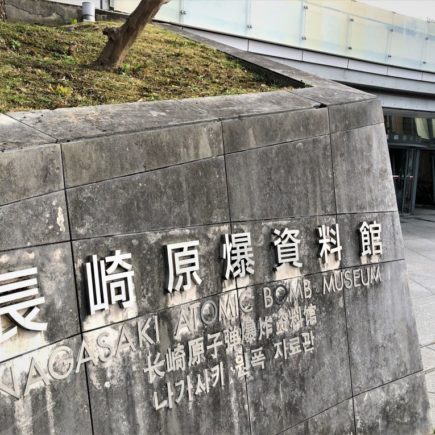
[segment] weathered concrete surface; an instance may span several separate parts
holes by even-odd
[[[158,128],[231,118],[288,111],[299,109],[308,109],[319,105],[311,100],[296,96],[289,97],[289,92],[285,91],[274,91],[276,92],[218,97],[209,97],[201,99],[191,99],[168,101],[135,103],[74,108],[70,109],[43,110],[24,112],[10,112],[8,116],[55,137],[60,141],[68,141],[81,138],[100,136],[118,133],[141,131],[154,128]]]
[[[10,112],[8,116],[34,128],[47,132],[55,137],[60,141],[69,141],[77,139],[100,136],[107,136],[111,134],[140,131],[158,127],[190,124],[189,120],[204,121],[216,120],[213,116],[196,109],[190,105],[184,105],[179,101],[165,101],[153,103],[135,103],[74,108],[70,109],[43,110],[24,112]]]
[[[340,404],[298,425],[283,432],[282,435],[309,435],[313,434],[322,435],[334,435],[351,434],[355,433],[353,410],[353,400],[346,400]]]
[[[167,395],[167,384],[160,382],[158,376],[153,380],[142,372],[146,367],[146,353],[156,350],[163,352],[174,345],[174,337],[178,321],[180,306],[163,311],[160,315],[161,324],[164,328],[160,335],[160,346],[148,345],[141,347],[136,338],[137,322],[145,322],[148,317],[123,323],[124,333],[131,337],[131,345],[124,345],[113,358],[107,369],[103,367],[89,367],[90,393],[95,434],[115,433],[120,434],[142,433],[151,435],[157,433],[176,435],[181,433],[216,434],[249,434],[248,408],[246,401],[245,386],[243,382],[238,382],[234,373],[229,370],[226,374],[223,388],[212,388],[209,395],[195,393],[191,402],[185,396],[178,407],[174,406],[172,415],[168,413],[160,414],[154,412],[152,404],[148,399],[150,393],[156,391],[160,400]],[[167,379],[172,385],[187,375],[194,381],[204,370],[209,369],[216,364],[212,351],[207,351],[200,363],[187,368],[185,374],[178,370],[168,374]],[[85,334],[85,338],[90,343],[96,343],[97,338],[102,332],[107,334],[107,342],[115,345],[120,334],[120,324]],[[200,328],[195,332],[212,334],[239,323],[238,314],[234,318],[224,319],[205,329]],[[226,352],[223,348],[219,350],[219,359],[227,367],[234,358],[233,352]],[[184,333],[177,342],[187,348],[187,342],[198,334]],[[219,295],[211,298],[219,306]],[[236,290],[224,296],[236,296]],[[179,390],[175,388],[178,397]]]
[[[362,394],[354,399],[355,407],[355,414],[357,433],[371,435],[385,435],[408,434],[423,435],[430,434],[432,429],[429,423],[429,407],[426,397],[423,393],[425,386],[424,376],[423,373],[418,373]]]
[[[150,131],[145,133],[135,133],[119,136],[109,136],[96,139],[66,143],[62,146],[66,164],[65,175],[67,188],[103,180],[161,168],[173,165],[223,155],[221,124],[217,122],[211,122]]]
[[[82,15],[82,6],[79,4],[75,5],[47,0],[6,0],[6,11],[8,21],[25,22],[43,24],[69,24],[74,20],[81,21]],[[95,9],[95,17],[97,21],[125,20],[128,15],[123,13],[105,10]]]
[[[310,298],[302,291],[297,298],[292,298],[299,285],[303,286],[302,278],[267,285],[274,292],[280,285],[288,289],[290,293],[282,304],[276,302],[269,308],[263,308],[264,286],[249,287],[246,292],[254,308],[250,313],[242,315],[242,325],[250,319],[256,321],[261,317],[270,316],[277,320],[291,324],[291,310],[299,306],[303,309],[311,304],[318,307],[316,323],[312,329],[316,342],[316,351],[306,351],[301,348],[301,352],[290,356],[282,361],[277,355],[277,344],[310,330],[306,327],[299,328],[291,327],[287,333],[277,333],[273,340],[264,336],[255,347],[260,343],[270,356],[266,370],[258,370],[247,378],[247,382],[252,433],[257,434],[272,433],[276,434],[319,413],[323,410],[334,406],[352,396],[347,343],[343,293],[318,294],[314,289]],[[310,276],[311,288],[320,290],[322,286],[322,275],[317,274]],[[334,351],[330,352],[333,345]]]
[[[26,147],[30,146],[55,142],[55,139],[41,132],[34,128],[29,127],[7,115],[0,114],[0,152],[7,150]]]
[[[222,266],[219,260],[221,234],[230,233],[230,225],[217,225],[165,231],[160,231],[113,237],[77,241],[73,243],[75,259],[79,303],[83,330],[87,331],[93,329],[133,317],[159,311],[166,308],[194,301],[235,287],[235,283],[222,283]],[[112,253],[113,248],[132,253],[133,265],[135,272],[136,304],[127,310],[114,306],[107,312],[102,312],[93,316],[89,316],[86,294],[86,282],[84,273],[84,263],[89,260],[88,256],[91,252],[101,258],[105,257]],[[170,295],[163,291],[155,291],[165,289],[167,285],[166,265],[163,260],[164,245],[185,241],[186,240],[198,240],[200,244],[199,252],[201,260],[201,269],[200,278],[205,281],[201,286],[197,286],[189,292],[175,292]]]
[[[187,103],[214,116],[219,119],[227,119],[258,115],[263,114],[309,109],[320,106],[319,104],[308,99],[300,97],[288,98],[288,91],[284,90],[265,93],[265,94],[259,93],[218,97],[207,97],[199,99],[185,99],[185,104]]]
[[[0,273],[37,264],[41,289],[51,301],[39,315],[56,324],[53,331],[38,335],[30,331],[20,332],[37,345],[20,348],[13,343],[6,363],[26,368],[15,355],[35,349],[42,359],[54,341],[74,340],[74,370],[63,380],[38,381],[25,397],[6,404],[4,421],[11,422],[20,406],[27,406],[24,419],[17,419],[12,433],[27,433],[32,423],[42,433],[56,433],[58,428],[34,417],[29,402],[41,400],[46,389],[72,385],[66,394],[71,409],[64,411],[64,401],[57,398],[47,411],[67,414],[65,422],[73,432],[88,434],[91,408],[94,433],[148,433],[265,434],[369,433],[376,430],[417,433],[428,427],[426,390],[420,378],[423,372],[409,298],[398,217],[379,102],[367,94],[302,73],[296,78],[316,86],[306,90],[168,102],[143,103],[10,114],[11,137],[7,150],[25,148],[0,154],[0,164],[16,175],[23,159],[13,159],[20,151],[36,158],[30,185],[17,183],[0,206]],[[85,265],[94,254],[100,262],[115,251],[131,254],[135,302],[124,309],[116,302],[90,316]],[[182,291],[168,292],[165,245],[197,240],[200,282]],[[226,281],[221,236],[245,231],[250,233],[255,264],[253,275]],[[300,266],[286,264],[277,269],[272,229],[298,230]],[[359,225],[377,220],[382,226],[383,255],[360,257]],[[337,224],[343,250],[320,259],[319,226]],[[42,181],[48,150],[61,149],[66,188],[57,169]],[[0,374],[0,399],[9,396],[12,379]],[[290,70],[268,63],[276,74],[289,74]],[[26,128],[38,130],[26,147]],[[85,369],[87,374],[86,400],[81,391]],[[175,350],[186,366],[174,366]],[[67,370],[69,352],[65,352],[63,368]],[[69,422],[75,410],[80,422]]]
[[[64,188],[62,170],[61,153],[59,145],[48,145],[22,150],[5,151],[0,161],[0,206],[5,204],[48,193],[63,189]],[[10,180],[14,180],[13,184]]]
[[[330,117],[330,123],[331,133],[342,131],[378,124],[380,119],[383,119],[382,107],[378,103],[377,99],[374,99],[362,102],[356,102],[348,104],[340,104],[331,106],[329,111]],[[383,132],[385,135],[385,130]]]
[[[315,138],[297,142],[293,142],[227,155],[226,162],[231,218],[236,221],[246,220],[331,214],[336,212],[334,194],[329,136]],[[294,197],[305,198],[300,202],[295,202]]]
[[[341,110],[338,105],[345,104],[349,107],[352,102],[365,102],[360,106],[362,110],[366,104],[367,100],[373,99],[373,96],[355,89],[335,87],[315,86],[317,87],[309,87],[300,89],[296,89],[292,91],[294,94],[308,98],[327,106],[331,106],[332,110],[330,111],[331,117],[334,116],[334,124],[331,125],[331,131],[336,131],[335,126],[343,126],[335,115]],[[346,117],[346,125],[348,122],[359,123],[358,119],[350,119],[350,117]],[[376,108],[376,116],[379,116],[379,108]]]
[[[347,267],[357,266],[361,264],[374,264],[380,261],[384,262],[404,259],[404,250],[401,230],[399,216],[397,212],[387,212],[385,213],[375,213],[357,214],[339,215],[337,219],[343,235],[341,239],[343,246],[343,253],[342,266]],[[375,222],[382,226],[383,241],[382,250],[382,256],[377,255],[372,257],[368,256],[361,257],[361,248],[359,240],[360,231],[358,230],[361,226],[362,222],[374,223]]]
[[[333,216],[323,216],[304,218],[292,218],[280,220],[257,221],[232,224],[234,232],[250,232],[255,260],[255,273],[237,281],[239,287],[277,281],[334,269],[338,267],[332,255],[330,264],[325,264],[318,258],[318,245],[316,232],[315,229],[322,225],[331,225],[337,222],[334,214]],[[288,264],[284,264],[276,269],[277,263],[277,259],[271,241],[271,234],[274,229],[282,230],[287,227],[290,228],[296,228],[300,231],[299,236],[301,242],[299,249],[302,266],[298,267]]]
[[[335,185],[336,189],[335,193],[337,206],[337,213],[361,213],[373,211],[396,211],[397,207],[395,195],[392,185],[393,181],[390,165],[384,162],[389,162],[388,150],[386,146],[378,146],[386,141],[383,123],[371,126],[363,127],[331,134],[331,143]],[[379,187],[385,185],[385,190]]]
[[[57,242],[65,241],[69,239],[68,219],[64,191],[58,192],[36,197],[13,203],[8,205],[0,206],[0,251]]]
[[[76,6],[54,2],[43,0],[6,0],[6,12],[8,21],[13,21],[46,24],[69,24],[73,19],[80,21],[81,17],[81,8]]]
[[[418,340],[406,277],[406,271],[403,260],[380,264],[382,282],[369,289],[361,285],[345,291],[346,308],[353,390],[355,395],[384,384],[422,370],[421,358],[418,346]]]
[[[265,116],[257,116],[241,118],[226,121],[222,122],[225,148],[227,153],[297,140],[301,140],[309,137],[326,135],[329,131],[328,118],[328,113],[326,109],[319,109],[315,111],[309,110],[294,111]]]
[[[110,235],[144,231],[148,230],[191,226],[205,224],[211,224],[228,220],[227,202],[227,191],[225,187],[225,176],[224,161],[222,156],[177,166],[71,189],[67,191],[72,237],[76,238],[93,237],[100,235]]]
[[[80,345],[80,337],[78,336],[21,356],[6,363],[0,364],[0,411],[1,431],[2,435],[49,434],[92,434],[85,370],[82,368],[79,374],[60,380],[53,379],[51,372],[60,377],[76,366],[71,361],[71,355],[77,355]],[[57,353],[56,349],[66,345],[70,351]],[[49,370],[49,362],[52,355],[52,368]],[[14,389],[13,378],[16,384]]]
[[[32,267],[36,264],[38,268],[38,283],[39,295],[45,297],[45,303],[39,306],[40,311],[35,320],[40,323],[47,323],[47,330],[37,333],[18,328],[17,333],[14,337],[1,344],[0,362],[37,348],[42,347],[78,333],[80,329],[74,279],[71,248],[69,242],[38,247],[34,247],[0,253],[0,274],[13,270],[21,270]],[[5,329],[12,323],[2,315],[2,322]]]

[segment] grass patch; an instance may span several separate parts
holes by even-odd
[[[156,25],[149,25],[133,47],[121,68],[113,72],[102,70],[92,64],[104,46],[106,38],[101,31],[108,23],[83,24],[57,27],[0,22],[0,112],[20,110],[67,107],[152,100],[236,94],[274,90],[282,86],[263,76],[248,70],[240,63],[220,52],[172,33]]]

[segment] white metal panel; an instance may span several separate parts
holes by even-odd
[[[249,43],[249,51],[254,53],[277,57],[287,59],[303,60],[302,59],[303,50],[297,48],[287,47],[259,41],[251,40]]]
[[[400,68],[389,66],[388,69],[387,75],[391,76],[396,77],[406,78],[414,80],[421,80],[422,78],[422,72],[418,71]]]
[[[384,108],[392,108],[404,110],[435,112],[435,99],[425,99],[418,97],[407,96],[377,92],[373,92],[379,97]]]
[[[422,80],[425,81],[431,82],[435,83],[435,73],[422,72]]]
[[[364,61],[357,60],[353,59],[349,59],[348,68],[352,70],[367,72],[369,73],[383,75],[387,75],[388,66],[386,65],[376,64]]]
[[[334,66],[341,68],[348,68],[348,59],[344,57],[340,57],[327,54],[308,51],[304,50],[303,55],[303,61],[313,63],[329,65]]]
[[[205,31],[194,29],[188,29],[193,33],[213,40],[220,43],[236,48],[241,50],[248,51],[248,39],[235,36],[220,34],[212,33]]]

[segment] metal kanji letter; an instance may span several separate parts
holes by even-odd
[[[169,372],[173,371],[180,370],[184,371],[186,367],[186,357],[184,347],[182,344],[179,344],[174,347],[174,349],[168,348],[166,355],[166,361],[167,371]]]
[[[190,289],[192,285],[192,280],[198,285],[200,285],[202,281],[197,273],[199,270],[199,257],[196,247],[199,246],[199,241],[192,241],[181,243],[166,245],[166,257],[168,268],[168,280],[167,289],[170,294],[174,291],[186,290]]]
[[[144,369],[144,373],[148,373],[149,383],[153,383],[156,378],[162,378],[165,374],[164,366],[165,364],[165,360],[161,358],[161,353],[157,352],[154,359],[154,363],[152,360],[152,356],[148,353],[147,360],[148,366]]]
[[[257,330],[255,322],[251,317],[248,317],[242,320],[242,332],[243,340],[245,343],[252,344],[256,341],[257,337]]]
[[[259,340],[261,340],[264,336],[267,340],[269,337],[273,332],[273,320],[272,316],[265,316],[264,318],[260,317],[259,320]]]
[[[310,304],[304,308],[305,325],[308,327],[309,326],[314,326],[317,322],[316,310],[316,306],[312,304]]]
[[[322,225],[317,229],[318,231],[319,238],[318,242],[321,247],[319,255],[325,265],[329,263],[329,254],[335,254],[337,260],[341,262],[341,256],[342,246],[340,242],[339,228],[339,224],[334,224],[330,226]]]
[[[92,262],[86,263],[87,285],[88,297],[90,313],[93,314],[100,310],[105,310],[109,308],[109,303],[114,304],[117,302],[124,308],[131,306],[135,300],[135,295],[133,279],[134,273],[132,266],[124,260],[131,260],[131,253],[121,254],[121,250],[116,250],[114,255],[106,257],[105,259],[98,261],[96,255],[92,255]]]
[[[288,263],[295,267],[302,268],[302,263],[300,262],[299,251],[299,247],[300,241],[297,237],[299,236],[299,230],[289,230],[287,227],[282,230],[274,229],[272,233],[276,236],[272,243],[275,246],[277,263],[274,267],[275,271],[285,263]]]
[[[188,341],[189,353],[189,367],[195,365],[199,364],[203,361],[205,352],[204,342],[203,337],[198,337],[200,338],[193,339]]]
[[[224,272],[224,279],[236,278],[238,277],[242,278],[249,274],[254,274],[254,269],[253,250],[251,244],[251,237],[250,233],[238,233],[234,234],[225,234],[222,239],[222,251],[221,256],[225,263]]]
[[[376,255],[382,255],[382,247],[381,234],[382,228],[381,224],[375,221],[369,224],[365,221],[359,227],[361,247],[361,257],[369,255],[371,256]]]
[[[45,331],[47,328],[47,323],[38,323],[33,321],[40,311],[39,305],[45,303],[45,298],[39,296],[39,292],[37,278],[37,268],[31,268],[22,270],[6,273],[0,275],[0,344],[17,334],[17,326],[14,325],[3,331],[1,323],[1,315],[7,315],[17,325],[25,329],[32,331]]]

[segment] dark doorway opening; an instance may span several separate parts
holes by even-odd
[[[424,208],[435,209],[435,150],[414,148],[415,147],[390,147],[390,157],[394,184],[399,212],[403,214],[410,214],[414,213],[415,208]]]
[[[399,212],[407,214],[413,212],[415,205],[416,186],[418,163],[419,154],[417,150],[413,148],[395,147],[390,147],[390,157],[393,175],[394,184],[398,206]]]
[[[435,152],[431,150],[420,150],[420,155],[417,179],[416,200],[416,207],[433,208],[435,207]]]
[[[413,214],[416,208],[422,211],[426,209],[435,209],[435,118],[433,113],[386,109],[384,119],[390,154],[391,165],[399,212],[403,214]]]

